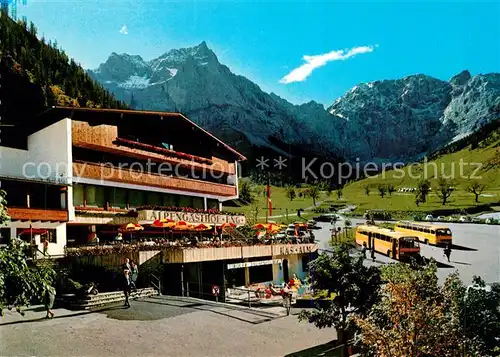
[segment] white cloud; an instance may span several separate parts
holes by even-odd
[[[282,78],[279,82],[285,84],[304,81],[314,70],[327,64],[328,62],[341,60],[345,60],[358,54],[369,53],[373,51],[376,46],[361,46],[359,47],[355,47],[348,50],[338,50],[318,55],[304,55],[303,58],[306,63],[294,69],[288,74]]]
[[[128,30],[126,25],[123,25],[119,32],[122,34],[126,35],[128,34]]]

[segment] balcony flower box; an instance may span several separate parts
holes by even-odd
[[[118,137],[117,137],[114,142],[116,145],[120,145],[129,147],[141,150],[149,151],[186,160],[193,161],[210,165],[214,162],[210,159],[175,151],[157,146],[138,142]]]

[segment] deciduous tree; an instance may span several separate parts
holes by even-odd
[[[45,290],[51,283],[55,274],[50,263],[33,264],[26,256],[27,244],[19,240],[15,239],[10,241],[8,245],[0,247],[0,315],[5,307],[15,307],[17,311],[21,313],[21,306],[29,306],[32,301],[36,300],[40,301]],[[8,218],[6,211],[6,196],[5,191],[0,191],[0,224],[4,225]]]
[[[443,206],[446,205],[448,199],[451,195],[453,192],[452,182],[442,177],[438,179],[437,194],[440,198]]]
[[[337,331],[340,343],[345,343],[347,338],[346,333],[352,333],[354,326],[349,323],[349,317],[354,315],[363,316],[368,312],[373,304],[378,301],[378,295],[380,284],[380,277],[378,269],[374,267],[366,267],[361,256],[353,257],[349,254],[350,248],[349,244],[334,245],[332,254],[321,254],[317,259],[310,263],[310,277],[313,291],[325,291],[327,296],[336,296],[331,300],[323,301],[325,305],[318,306],[312,311],[301,311],[300,319],[305,319],[314,324],[319,328],[334,327]]]
[[[478,203],[479,201],[479,197],[486,187],[485,185],[477,181],[473,181],[475,182],[470,183],[468,187],[467,186],[467,191],[475,195],[475,202]]]
[[[318,185],[316,184],[312,185],[306,190],[306,195],[308,196],[312,199],[313,205],[314,206],[316,206],[316,201],[320,196],[320,189]]]
[[[292,200],[295,199],[296,195],[296,192],[294,187],[292,186],[287,186],[286,189],[286,194],[290,201],[294,201]]]
[[[354,321],[361,330],[361,339],[365,346],[369,346],[373,355],[383,357],[398,357],[409,356],[422,357],[441,356],[445,357],[460,356],[480,356],[476,343],[467,337],[461,325],[460,315],[461,307],[456,297],[456,286],[461,285],[457,274],[450,275],[442,287],[438,283],[436,264],[432,264],[423,269],[414,269],[404,264],[396,264],[384,267],[382,271],[382,279],[384,283],[381,290],[381,300],[373,306],[368,316],[355,316]]]
[[[379,192],[380,197],[383,198],[384,198],[387,191],[387,187],[388,186],[380,184],[382,185],[378,185],[377,188]]]

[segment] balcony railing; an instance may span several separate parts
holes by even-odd
[[[106,125],[101,125],[93,127],[85,122],[72,121],[72,142],[73,146],[97,151],[110,153],[116,155],[135,158],[139,160],[149,160],[160,163],[167,162],[197,171],[214,172],[219,172],[231,175],[236,173],[235,165],[216,157],[206,158],[175,151],[118,137],[118,130],[116,126]]]
[[[63,222],[68,221],[68,211],[64,210],[50,209],[24,208],[10,207],[7,209],[7,213],[12,220],[29,221],[44,221]]]
[[[209,241],[192,244],[181,241],[172,241],[162,240],[154,243],[152,242],[129,244],[100,245],[77,247],[69,247],[65,248],[66,256],[94,256],[125,255],[130,256],[135,253],[143,251],[155,251],[164,253],[165,261],[172,263],[185,263],[205,261],[242,259],[246,258],[266,256],[286,256],[292,254],[306,254],[314,252],[318,250],[318,245],[314,244],[252,244],[251,242],[225,241]]]
[[[236,187],[229,185],[213,183],[199,180],[175,177],[171,177],[157,174],[137,172],[129,169],[113,167],[93,163],[83,162],[73,162],[73,176],[103,181],[108,181],[146,186],[185,191],[229,197],[236,195]]]
[[[137,149],[163,154],[168,156],[172,156],[178,158],[202,163],[211,165],[214,162],[210,159],[188,154],[187,153],[179,152],[169,149],[164,148],[149,144],[147,144],[123,138],[117,137],[114,142],[115,144]]]

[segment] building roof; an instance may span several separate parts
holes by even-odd
[[[110,124],[117,123],[120,119],[124,119],[125,117],[140,116],[147,118],[155,117],[161,120],[166,118],[176,124],[184,123],[189,125],[194,130],[198,131],[215,142],[217,146],[221,146],[228,152],[238,160],[246,160],[245,156],[209,132],[180,113],[153,111],[130,110],[116,109],[84,108],[54,106],[44,111],[41,115],[42,119],[46,119],[50,122],[54,122],[63,118],[68,117],[76,120],[91,121],[96,115],[102,117],[106,116],[109,120],[107,120]],[[40,125],[47,126],[46,120],[42,120]]]

